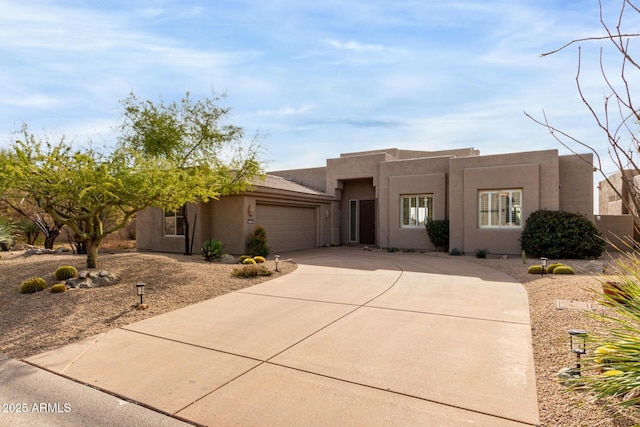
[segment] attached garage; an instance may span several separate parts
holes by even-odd
[[[314,248],[318,246],[317,239],[317,207],[286,206],[256,203],[256,225],[262,225],[265,229],[267,233],[268,243],[272,254],[282,252],[309,249]]]
[[[224,196],[219,199],[191,205],[188,210],[190,223],[193,227],[193,241],[194,253],[207,239],[216,239],[223,242],[227,253],[234,255],[248,254],[248,238],[259,224],[266,229],[271,256],[284,252],[310,249],[331,244],[331,212],[333,205],[333,198],[322,191],[302,185],[278,176],[267,175],[257,179],[252,189],[240,194]],[[182,252],[184,248],[184,235],[165,235],[166,214],[158,208],[150,208],[138,213],[137,220],[138,239],[137,244],[138,249],[169,252]]]

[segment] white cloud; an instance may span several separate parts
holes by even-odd
[[[271,110],[260,110],[256,113],[260,117],[268,117],[272,118],[276,117],[297,116],[305,114],[313,109],[315,107],[312,105],[305,105],[300,107],[294,108],[295,107],[285,106],[277,109]]]
[[[352,51],[358,53],[380,53],[386,50],[382,45],[368,44],[363,44],[352,40],[347,42],[343,42],[338,40],[332,39],[325,39],[324,42],[329,45],[338,49]]]

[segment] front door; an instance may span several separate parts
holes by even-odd
[[[359,243],[364,244],[375,245],[376,241],[375,236],[375,200],[359,200]]]

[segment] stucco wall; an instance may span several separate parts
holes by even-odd
[[[466,252],[472,252],[482,247],[493,253],[516,254],[520,253],[520,244],[518,240],[522,229],[480,229],[478,222],[478,191],[498,189],[523,189],[523,203],[522,226],[531,213],[540,209],[559,210],[559,165],[557,149],[541,151],[463,158],[452,158],[450,162],[449,177],[449,195],[450,247]]]
[[[583,154],[579,156],[573,155],[559,156],[560,200],[560,210],[584,214],[593,221],[594,199],[592,184],[593,180],[593,154]],[[584,184],[589,182],[589,186]]]
[[[629,245],[630,239],[632,239],[634,234],[634,228],[633,217],[630,215],[596,215],[594,219],[594,223],[597,229],[602,233],[602,237],[607,240],[607,250],[610,251],[620,250],[625,251],[630,250]]]
[[[351,157],[337,158],[327,160],[327,176],[326,193],[332,196],[336,196],[336,189],[342,188],[342,181],[364,178],[373,178],[373,187],[379,186],[379,177],[380,163],[386,160],[393,160],[393,157],[384,153],[379,154],[363,155],[355,155]]]
[[[312,168],[288,170],[269,172],[269,174],[282,177],[302,185],[322,191],[326,191],[326,167],[320,167],[316,168]]]
[[[399,161],[389,161],[381,164],[379,195],[378,241],[380,247],[396,247],[404,249],[434,249],[428,238],[425,228],[408,229],[400,227],[400,196],[412,194],[434,194],[434,219],[445,219],[447,215],[447,175],[450,157],[446,157],[424,158]]]
[[[248,202],[244,196],[240,195],[236,196],[229,196],[223,197],[218,200],[210,201],[204,205],[208,214],[206,220],[209,225],[206,234],[202,236],[202,240],[215,239],[222,241],[225,246],[225,252],[233,254],[241,254],[245,253],[246,242],[245,241],[247,234],[245,229],[246,219],[248,215]]]
[[[164,236],[164,212],[156,208],[147,208],[136,215],[136,248],[140,250],[149,250],[162,252],[179,253],[184,253],[185,249],[185,241],[184,236]],[[187,211],[190,227],[193,227],[195,217],[197,212],[199,212],[198,206],[190,203],[187,207]],[[195,238],[193,247],[195,253],[199,252],[201,244]],[[196,224],[195,235],[199,237],[201,224]],[[191,232],[194,228],[191,228],[189,233],[191,238]]]

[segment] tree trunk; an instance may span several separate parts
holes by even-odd
[[[87,268],[98,268],[98,249],[101,242],[95,242],[90,239],[86,240],[87,258]]]
[[[45,239],[44,243],[45,249],[53,249],[53,246],[55,241],[59,235],[61,231],[57,229],[53,229],[48,231],[48,235],[45,235]]]

